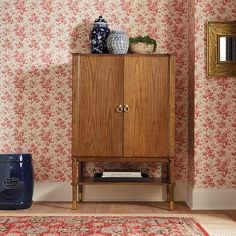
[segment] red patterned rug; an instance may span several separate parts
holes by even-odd
[[[151,236],[157,236],[161,235],[168,236],[210,236],[193,218],[179,217],[169,217],[137,216],[16,216],[12,217],[8,216],[0,216],[0,235],[9,236],[19,235],[20,236],[30,235],[61,236],[66,235],[95,236],[142,236],[146,235]]]

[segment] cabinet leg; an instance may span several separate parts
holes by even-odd
[[[78,164],[78,175],[79,189],[79,202],[83,201],[82,200],[82,185],[80,184],[82,180],[82,174],[83,176],[82,171],[83,164],[84,163],[80,162]]]
[[[72,209],[75,210],[77,209],[77,201],[75,200],[73,200],[72,205]]]
[[[82,186],[80,184],[79,189],[79,202],[83,201],[82,200]]]
[[[174,185],[173,184],[169,184],[168,186],[169,196],[169,200],[168,198],[169,204],[169,208],[172,212],[174,209]]]
[[[167,201],[169,202],[170,200],[170,196],[169,185],[166,185]]]
[[[167,189],[168,187],[167,194],[167,201],[169,201],[169,208],[170,210],[174,210],[174,162],[173,158],[169,160],[168,167],[168,181],[169,183]]]
[[[78,172],[78,167],[77,162],[78,164],[77,157],[73,157],[72,164],[72,209],[76,210],[77,208],[78,192],[78,178],[77,180]]]

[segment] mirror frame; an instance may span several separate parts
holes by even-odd
[[[207,75],[210,76],[236,76],[236,61],[220,61],[219,56],[220,52],[219,51],[219,38],[222,36],[231,36],[236,37],[236,21],[231,21],[233,22],[208,22],[207,25]]]

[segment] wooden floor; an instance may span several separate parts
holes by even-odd
[[[138,202],[132,203],[127,203],[118,202],[120,203],[108,202],[85,202],[79,203],[79,206],[77,210],[71,210],[71,203],[67,202],[34,202],[31,208],[23,210],[12,211],[0,210],[0,215],[4,215],[33,214],[37,215],[46,214],[99,214],[206,214],[208,215],[223,214],[228,216],[236,222],[236,210],[218,211],[214,211],[206,210],[202,211],[196,210],[192,210],[183,202],[175,202],[175,211],[169,211],[168,206],[165,202],[147,203]]]

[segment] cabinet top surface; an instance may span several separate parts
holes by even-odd
[[[126,57],[130,57],[135,56],[135,57],[139,56],[144,57],[144,56],[151,57],[155,57],[168,56],[172,56],[176,55],[174,53],[166,54],[130,54],[132,53],[124,54],[96,54],[86,53],[72,52],[72,55],[75,56],[86,56],[84,57],[91,56],[104,57],[104,56],[121,57],[121,56]]]

